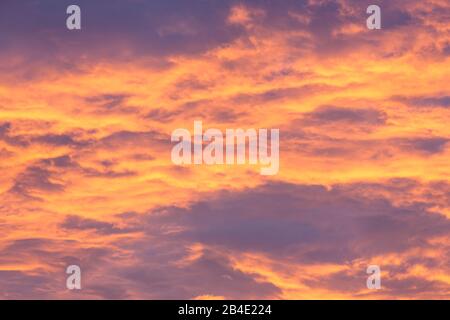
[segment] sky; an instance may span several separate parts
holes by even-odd
[[[450,108],[450,4],[448,0],[336,0],[107,0],[0,0],[0,299],[450,299]],[[202,120],[204,128],[278,128],[280,132],[280,167],[277,175],[263,176],[255,165],[174,165],[171,160],[171,132],[180,127],[192,131],[195,120]],[[82,270],[82,290],[66,289],[66,267],[77,264]],[[73,3],[81,7],[82,30],[66,29],[66,8]],[[372,4],[381,6],[382,29],[366,29],[367,7]],[[380,265],[382,289],[367,289],[368,265]]]

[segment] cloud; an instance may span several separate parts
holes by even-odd
[[[65,30],[65,9],[72,1],[4,1],[0,1],[0,22],[2,49],[0,55],[0,196],[0,231],[6,235],[0,244],[0,291],[13,297],[146,299],[220,296],[228,299],[271,298],[439,298],[448,295],[450,191],[448,180],[447,94],[448,4],[447,0],[419,1],[382,1],[383,31],[365,28],[367,1],[353,0],[206,1],[82,0],[82,31]],[[174,166],[170,160],[170,133],[176,128],[191,128],[193,119],[202,119],[209,128],[280,128],[281,169],[276,181],[262,177],[247,166]],[[365,269],[368,263],[382,264],[384,290],[377,294],[365,292]],[[65,291],[66,264],[79,264],[83,271],[83,290],[77,293]]]
[[[170,141],[169,136],[154,130],[148,131],[134,131],[120,130],[112,133],[98,140],[95,145],[96,148],[114,150],[116,150],[118,145],[120,145],[122,149],[131,149],[142,150],[142,148],[147,148],[153,150],[158,150],[161,152],[167,152],[170,145]]]
[[[185,207],[170,206],[157,208],[144,214],[132,212],[115,215],[114,222],[69,215],[60,223],[61,230],[68,236],[86,230],[92,235],[122,236],[99,247],[82,248],[74,241],[61,242],[45,239],[25,239],[14,241],[0,252],[4,263],[12,258],[16,261],[30,257],[37,257],[52,267],[50,271],[34,270],[32,279],[25,273],[8,274],[2,284],[16,297],[29,297],[37,294],[34,289],[46,283],[41,289],[43,296],[60,297],[68,293],[53,287],[64,281],[61,262],[79,264],[88,276],[83,282],[83,291],[78,294],[78,298],[114,298],[187,299],[205,295],[216,295],[231,299],[256,298],[273,298],[282,296],[286,289],[283,285],[262,276],[257,268],[252,272],[242,270],[234,264],[240,255],[264,255],[267,269],[274,263],[295,268],[329,265],[354,266],[346,271],[329,272],[321,276],[308,277],[290,285],[306,285],[312,290],[329,290],[364,298],[364,266],[364,262],[377,261],[390,276],[383,279],[384,291],[379,293],[380,297],[429,295],[444,294],[449,286],[441,280],[430,280],[410,275],[414,267],[425,266],[431,270],[449,271],[441,257],[436,255],[424,257],[414,254],[415,250],[438,250],[435,240],[446,236],[450,230],[450,222],[442,215],[428,211],[438,203],[436,196],[428,196],[438,185],[426,186],[415,180],[393,180],[377,184],[356,183],[330,186],[272,183],[241,191],[222,191],[209,194]],[[389,260],[377,260],[392,255],[405,262],[401,270]],[[35,284],[27,288],[18,285],[33,280]],[[396,193],[404,196],[404,201],[397,202]],[[439,248],[448,250],[448,243],[442,243]]]
[[[21,146],[23,147],[28,145],[28,143],[24,138],[24,137],[19,136],[15,136],[11,134],[11,127],[12,127],[11,123],[7,122],[0,125],[0,140],[1,140],[12,146]]]
[[[64,184],[52,181],[53,176],[51,171],[45,168],[37,166],[29,166],[21,173],[16,177],[14,184],[9,191],[15,194],[21,195],[26,197],[35,198],[34,193],[42,191],[45,192],[60,192],[64,190]]]
[[[417,151],[426,154],[430,155],[443,152],[446,146],[450,139],[441,137],[430,137],[428,138],[412,138],[400,139],[399,141],[403,149],[408,150]]]
[[[199,53],[219,45],[232,41],[240,34],[239,27],[226,26],[226,17],[230,5],[226,2],[206,2],[171,0],[164,3],[133,0],[128,1],[128,5],[124,5],[122,1],[107,1],[101,0],[96,2],[81,0],[76,3],[82,10],[82,31],[70,32],[65,28],[66,8],[72,3],[68,1],[60,1],[56,3],[45,1],[28,1],[19,2],[6,0],[1,2],[6,9],[0,12],[0,29],[8,28],[10,32],[2,34],[1,39],[6,52],[20,51],[25,64],[31,64],[32,59],[38,64],[44,61],[47,65],[51,61],[60,67],[66,66],[69,70],[76,66],[75,61],[94,59],[127,59],[138,56],[143,57],[151,55],[162,57],[169,55]],[[20,16],[26,11],[28,18],[18,24],[14,17]],[[88,51],[83,49],[89,47]]]
[[[104,109],[109,110],[122,106],[123,104],[129,96],[130,95],[120,94],[104,94],[102,95],[84,98],[86,102],[92,104],[98,104]]]
[[[92,247],[79,248],[79,242],[68,240],[57,240],[46,238],[22,238],[7,242],[0,250],[0,264],[2,268],[0,272],[0,285],[2,289],[0,296],[4,299],[59,299],[63,298],[73,299],[102,297],[101,292],[96,292],[92,289],[88,289],[82,294],[64,289],[66,284],[66,267],[73,264],[82,266],[83,281],[90,282],[90,273],[96,274],[101,271],[102,266],[108,263],[108,257],[112,254],[111,250]],[[23,267],[30,262],[34,263],[32,268]],[[92,282],[95,289],[97,283],[94,276]],[[12,269],[8,269],[12,266],[16,267]],[[115,289],[120,290],[120,286]]]
[[[450,107],[450,96],[444,96],[425,96],[407,97],[395,96],[394,99],[405,103],[406,104],[413,106],[420,107],[439,107],[446,108]]]
[[[450,228],[449,222],[442,216],[429,214],[425,205],[418,203],[397,207],[384,198],[372,199],[359,196],[348,195],[339,189],[327,189],[321,186],[281,184],[268,184],[268,185],[236,194],[222,193],[211,201],[195,203],[187,209],[177,208],[162,208],[149,216],[149,230],[164,236],[164,230],[178,230],[172,237],[213,245],[222,246],[236,250],[265,252],[276,257],[292,257],[304,263],[314,263],[323,262],[344,263],[362,256],[369,257],[373,255],[392,252],[400,252],[417,245],[424,245],[429,237],[444,235]]]
[[[134,287],[142,296],[159,299],[191,299],[197,296],[208,294],[220,295],[230,299],[242,299],[247,297],[256,298],[270,297],[279,293],[279,289],[269,283],[255,280],[252,276],[233,269],[229,260],[225,257],[208,250],[204,251],[198,259],[184,266],[171,265],[167,259],[173,260],[175,255],[183,254],[184,250],[174,250],[172,245],[168,248],[147,245],[148,250],[144,251],[141,245],[138,250],[139,264],[120,270],[121,277],[131,281],[130,285]],[[150,254],[159,259],[150,258]]]
[[[120,228],[116,227],[113,223],[109,223],[100,221],[94,219],[90,219],[84,218],[77,216],[71,215],[66,217],[64,221],[61,225],[62,228],[70,230],[79,230],[84,231],[82,230],[94,231],[99,233],[108,235],[115,234],[130,233],[136,230],[132,228]]]
[[[62,168],[69,168],[78,166],[78,164],[71,159],[70,155],[64,155],[59,157],[51,158],[44,159],[40,162],[45,165],[50,166]]]
[[[361,109],[353,108],[348,108],[332,106],[320,106],[312,112],[304,115],[303,124],[314,126],[315,125],[334,123],[336,124],[343,123],[361,125],[383,125],[386,123],[387,115],[383,112],[376,109],[360,108]]]
[[[33,137],[31,138],[31,142],[46,144],[52,145],[55,146],[70,146],[85,145],[88,143],[86,142],[77,141],[69,134],[45,134],[45,135]]]
[[[151,111],[145,116],[145,117],[151,120],[159,122],[165,122],[173,120],[173,119],[181,113],[182,112],[177,110],[175,111],[169,111],[162,109],[155,109]]]
[[[23,272],[11,270],[0,270],[0,287],[2,287],[2,292],[0,293],[0,297],[3,299],[17,300],[18,299],[31,299],[34,297],[40,297],[40,299],[50,299],[52,296],[48,289],[52,279],[52,275],[42,272],[39,274],[27,274]],[[24,292],[24,288],[27,288],[26,292]]]
[[[287,87],[271,89],[260,93],[248,94],[238,94],[234,96],[230,99],[234,104],[245,104],[258,105],[267,104],[275,102],[280,102],[284,100],[293,99],[300,99],[309,96],[327,92],[332,92],[338,88],[332,86],[326,85],[318,84],[316,85],[307,85],[296,87]]]
[[[284,290],[282,285],[260,282],[256,267],[254,274],[237,270],[230,260],[246,254],[264,256],[268,268],[271,264],[290,265],[289,269],[328,265],[352,266],[343,271],[330,272],[318,277],[307,276],[295,285],[306,285],[312,290],[327,290],[344,293],[360,298],[369,297],[365,291],[365,264],[376,261],[388,275],[383,278],[384,292],[377,293],[380,298],[394,296],[409,297],[441,295],[448,291],[448,284],[440,280],[427,279],[412,275],[413,269],[423,266],[432,270],[449,271],[444,262],[437,255],[424,257],[413,253],[419,250],[438,250],[434,239],[447,236],[450,228],[450,222],[443,216],[428,210],[436,204],[434,197],[417,199],[417,191],[424,187],[424,196],[432,190],[415,180],[393,180],[380,184],[367,184],[361,183],[338,185],[328,188],[318,185],[299,185],[283,183],[271,183],[252,189],[235,192],[224,191],[211,195],[186,207],[162,207],[145,214],[130,213],[116,216],[129,226],[138,226],[144,237],[138,240],[117,240],[114,245],[132,253],[137,261],[126,267],[114,265],[111,272],[118,272],[120,279],[128,281],[130,288],[146,297],[169,299],[191,298],[199,295],[210,294],[232,298],[254,297],[259,298],[280,296]],[[95,223],[91,226],[101,232],[105,228],[110,230],[113,226]],[[404,202],[394,203],[396,192],[405,196]],[[389,256],[396,257],[404,263],[399,265],[392,262]],[[448,250],[448,243],[443,243],[441,249]],[[201,273],[203,281],[197,281]],[[156,244],[150,239],[159,239]],[[87,229],[92,229],[89,222]]]
[[[89,144],[89,141],[80,140],[71,133],[62,133],[64,134],[54,133],[33,134],[25,135],[24,134],[14,135],[12,132],[12,125],[9,121],[8,123],[3,123],[0,127],[0,140],[1,140],[12,146],[23,147],[27,147],[33,144],[40,144],[53,146],[58,147],[58,146],[79,147],[85,146]]]

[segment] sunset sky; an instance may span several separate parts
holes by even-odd
[[[0,0],[0,299],[450,299],[450,0],[240,0]],[[194,120],[201,120],[204,128],[280,129],[280,170],[276,176],[261,176],[259,165],[174,165],[171,160],[171,133],[179,127],[193,131]],[[66,267],[77,264],[82,269],[82,291],[66,289]],[[81,7],[82,30],[66,29],[66,8],[73,3]],[[368,30],[366,8],[375,3],[382,9],[382,30]],[[382,290],[368,290],[366,267],[379,264],[382,272]]]

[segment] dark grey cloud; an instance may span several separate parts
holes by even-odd
[[[231,110],[217,110],[212,112],[211,116],[213,121],[222,122],[237,122],[241,119],[247,117],[249,114],[246,112],[242,112]]]
[[[450,56],[450,43],[446,44],[442,49],[442,53],[447,56]]]
[[[450,139],[441,137],[431,137],[427,138],[412,138],[398,139],[400,146],[403,150],[420,152],[429,155],[439,153],[444,151],[446,146]]]
[[[40,198],[34,195],[35,192],[60,192],[64,190],[64,185],[61,183],[55,182],[51,179],[54,178],[53,172],[46,168],[34,165],[28,167],[21,173],[15,178],[13,186],[10,188],[9,192],[23,196],[36,199]]]
[[[34,1],[29,0],[21,1],[4,0],[0,5],[0,30],[9,30],[0,33],[0,39],[6,52],[20,51],[22,55],[37,63],[44,61],[50,65],[51,61],[61,69],[76,70],[75,62],[86,61],[90,59],[103,59],[114,58],[129,59],[138,56],[155,56],[162,57],[174,54],[194,54],[231,41],[242,33],[241,27],[235,26],[227,26],[226,21],[230,6],[236,1],[189,1],[171,0],[166,1],[120,0],[79,0],[75,3],[82,8],[82,30],[72,32],[67,30],[65,23],[67,17],[66,8],[74,2],[69,0],[57,1],[40,0]],[[17,19],[25,14],[27,18]]]
[[[314,6],[310,8],[310,12],[309,12],[311,19],[308,26],[309,30],[320,40],[328,40],[331,36],[333,31],[343,24],[343,18],[340,13],[341,5],[339,2],[333,1],[325,1]]]
[[[116,226],[112,223],[100,221],[98,220],[85,218],[73,215],[71,215],[66,217],[64,221],[60,226],[65,229],[70,230],[82,230],[93,231],[97,232],[101,234],[109,235],[118,234],[129,233],[138,230],[137,228],[121,228]]]
[[[40,273],[28,274],[24,272],[13,270],[0,270],[0,288],[3,288],[0,292],[0,298],[5,300],[36,299],[50,299],[54,297],[52,293],[52,285],[54,282],[54,275],[43,270]]]
[[[111,258],[114,252],[108,248],[102,248],[86,246],[80,249],[79,242],[71,240],[56,240],[45,238],[23,238],[8,242],[0,251],[0,263],[4,265],[24,265],[32,261],[39,265],[45,265],[45,268],[36,268],[32,270],[0,270],[0,298],[5,299],[54,299],[69,298],[73,299],[88,298],[108,298],[95,290],[96,286],[103,284],[94,275],[102,275],[102,269],[111,263]],[[74,264],[80,266],[82,270],[82,285],[86,284],[87,288],[81,292],[72,292],[66,289],[66,267]],[[115,290],[124,289],[119,282],[117,286],[111,285]],[[93,288],[89,288],[88,283],[92,284]]]
[[[72,146],[74,147],[85,146],[89,144],[89,142],[85,141],[78,141],[70,134],[46,134],[44,135],[37,136],[35,137],[31,137],[30,140],[31,143],[37,143],[46,144],[54,146]]]
[[[83,168],[82,170],[84,175],[87,177],[91,177],[110,178],[114,178],[129,177],[137,175],[137,171],[127,170],[120,171],[108,170],[99,170],[92,168]]]
[[[102,168],[87,167],[74,160],[72,155],[68,154],[56,157],[40,159],[32,162],[21,172],[14,178],[14,182],[12,186],[7,192],[28,198],[30,200],[41,200],[40,193],[54,193],[64,191],[65,187],[64,177],[69,171],[76,172],[86,177],[90,177],[111,179],[135,176],[138,172],[131,170],[114,170],[114,163],[105,160]],[[111,165],[105,165],[105,161],[109,163]]]
[[[8,133],[10,129],[11,125],[10,123],[2,123],[0,126],[0,137],[5,137]]]
[[[206,202],[195,203],[187,209],[173,207],[163,208],[151,214],[148,219],[149,232],[163,235],[162,230],[183,226],[183,230],[175,234],[176,238],[238,250],[263,252],[278,257],[292,257],[304,263],[330,262],[343,263],[356,259],[384,253],[401,252],[415,246],[426,245],[428,237],[444,234],[449,231],[450,223],[442,216],[429,214],[426,203],[414,203],[398,207],[382,196],[375,198],[368,198],[360,194],[348,194],[339,188],[327,189],[321,186],[309,186],[282,184],[267,184],[266,186],[236,194],[225,192]]]
[[[305,114],[302,123],[308,125],[317,125],[334,123],[338,124],[343,122],[351,124],[368,125],[382,125],[386,123],[387,115],[383,112],[375,109],[365,108],[349,108],[334,106],[320,106],[311,113]]]
[[[269,102],[280,101],[284,99],[295,98],[299,99],[316,94],[335,91],[337,88],[333,86],[326,85],[320,84],[315,84],[313,85],[306,85],[294,87],[288,87],[273,89],[268,90],[260,93],[250,94],[238,94],[230,98],[231,102],[235,104],[242,104],[261,105]]]
[[[67,154],[56,157],[37,160],[27,165],[27,167],[15,177],[13,185],[8,191],[10,193],[25,197],[31,200],[41,200],[39,193],[50,193],[61,192],[65,189],[65,185],[62,179],[63,174],[70,170],[78,170],[82,168],[80,166],[76,161],[72,159],[71,155]]]
[[[373,298],[373,293],[381,299],[386,295],[394,299],[397,298],[401,299],[407,297],[418,299],[445,299],[448,295],[448,286],[442,282],[409,275],[405,270],[399,271],[394,267],[385,265],[381,267],[382,277],[381,285],[383,289],[378,292],[373,292],[357,293],[363,289],[361,284],[365,284],[368,276],[364,267],[357,271],[355,270],[347,270],[338,272],[315,279],[305,279],[305,284],[311,287],[323,287],[332,290],[341,291],[343,287],[349,292],[355,292],[355,298],[364,299]]]
[[[375,130],[384,125],[389,125],[388,118],[384,112],[370,109],[343,109],[333,107],[315,110],[300,117],[296,114],[292,114],[293,120],[284,131],[282,148],[299,154],[308,156],[331,157],[344,163],[351,157],[369,161],[394,159],[409,154],[422,157],[427,157],[445,152],[450,138],[443,136],[426,136],[394,137],[383,139],[371,138],[363,134]],[[340,133],[352,133],[352,137],[335,136],[336,130]]]
[[[233,253],[253,252],[264,253],[275,261],[301,265],[327,263],[347,265],[357,261],[368,262],[381,254],[401,254],[416,248],[438,248],[429,240],[450,233],[450,222],[443,216],[428,210],[449,200],[447,183],[436,182],[425,185],[418,181],[409,179],[394,179],[381,183],[359,183],[328,186],[273,183],[242,191],[225,191],[205,195],[205,200],[195,202],[187,207],[161,207],[146,213],[129,212],[116,215],[113,223],[76,216],[67,216],[61,225],[69,238],[71,232],[82,230],[107,235],[121,235],[105,247],[93,248],[79,242],[42,239],[24,239],[16,240],[0,250],[0,263],[13,263],[34,257],[46,262],[56,271],[34,270],[33,274],[6,272],[0,281],[3,291],[17,298],[36,296],[53,297],[64,292],[61,286],[65,282],[64,265],[78,264],[84,269],[83,291],[74,298],[101,298],[120,299],[138,297],[152,299],[187,299],[206,294],[224,296],[230,299],[277,297],[281,291],[273,284],[261,281],[253,273],[244,273],[234,268],[229,258]],[[435,268],[445,268],[450,260],[450,249],[446,248],[449,254],[437,258],[408,255],[404,265],[381,264],[384,271],[393,275],[383,282],[384,291],[379,296],[443,296],[449,286],[443,282],[411,277],[396,277],[406,273],[409,268],[419,265]],[[365,270],[346,270],[315,279],[303,279],[303,283],[314,288],[343,291],[350,294],[360,291],[364,286],[366,277]],[[205,246],[195,260],[186,260],[194,243]],[[445,244],[440,244],[440,250],[445,249]]]
[[[140,147],[151,146],[154,148],[159,148],[170,145],[170,137],[155,131],[145,131],[147,132],[139,131],[140,132],[132,131],[125,131],[121,131],[115,132],[99,140],[98,143],[99,146],[103,146],[109,148],[115,149],[119,146],[133,146]]]
[[[446,108],[450,107],[450,96],[442,95],[441,96],[437,95],[435,96],[419,96],[413,97],[397,96],[392,98],[395,100],[400,101],[404,103],[412,106],[421,107],[439,107]]]
[[[422,185],[419,181],[408,179],[393,179],[384,183],[361,183],[337,185],[328,188],[318,185],[300,185],[281,183],[272,183],[249,190],[238,192],[225,191],[209,195],[208,200],[196,202],[185,208],[175,206],[158,208],[147,214],[128,213],[116,216],[131,226],[137,226],[145,238],[137,241],[118,241],[116,245],[133,252],[140,262],[120,272],[120,277],[127,279],[144,295],[153,298],[152,292],[158,292],[157,298],[185,298],[208,293],[230,298],[274,296],[280,292],[270,284],[255,284],[252,274],[244,274],[231,268],[225,254],[248,252],[263,253],[278,261],[302,264],[334,263],[346,265],[356,261],[370,262],[374,257],[384,254],[401,254],[415,248],[434,248],[431,239],[448,234],[450,230],[450,222],[442,215],[428,211],[443,200],[430,196],[440,188],[444,194],[449,189],[441,184]],[[425,265],[431,268],[444,265],[450,259],[450,255],[438,258],[410,256],[403,266],[382,265],[383,270],[393,275],[382,284],[385,289],[380,297],[385,294],[414,297],[421,296],[443,295],[449,287],[445,283],[412,277],[402,277],[411,266]],[[354,293],[363,289],[367,275],[363,269],[355,276],[355,270],[339,272],[315,279],[305,279],[304,285]],[[208,247],[198,259],[174,270],[167,267],[166,262],[183,260],[189,245],[200,243]],[[411,195],[422,189],[422,197],[413,201]],[[395,206],[391,200],[391,196],[398,201]],[[205,281],[197,281],[200,273]],[[156,237],[159,242],[151,243]]]
[[[12,146],[26,147],[32,144],[43,144],[57,147],[61,146],[76,147],[83,147],[89,145],[90,141],[81,140],[77,138],[75,134],[71,133],[65,133],[59,134],[49,133],[37,135],[22,135],[13,133],[13,128],[11,123],[7,122],[0,125],[0,140],[1,140]]]
[[[183,78],[177,81],[174,85],[175,90],[177,93],[185,91],[191,92],[194,91],[203,91],[209,89],[213,86],[213,83],[207,82],[208,81],[203,81],[196,77],[191,76],[187,78]]]
[[[233,268],[230,261],[220,253],[207,250],[197,260],[183,266],[174,267],[173,262],[179,260],[187,253],[180,242],[178,246],[182,249],[175,249],[175,243],[163,243],[157,246],[145,242],[138,245],[137,250],[139,262],[135,265],[120,271],[120,276],[130,281],[131,286],[145,297],[153,299],[189,299],[203,295],[212,295],[223,296],[229,299],[262,298],[273,296],[279,294],[280,290],[272,284],[255,280],[253,274],[247,274]]]
[[[379,33],[339,34],[335,32],[350,24],[364,24],[367,18],[366,9],[373,2],[367,1],[322,1],[313,3],[306,0],[270,0],[264,1],[254,0],[242,1],[238,0],[220,1],[173,0],[157,1],[133,0],[78,0],[77,4],[82,8],[82,31],[68,31],[65,26],[66,8],[73,3],[69,0],[56,1],[48,0],[3,0],[0,9],[0,38],[4,57],[17,56],[21,58],[14,61],[7,59],[0,60],[0,71],[5,74],[20,74],[23,80],[38,78],[41,65],[56,67],[60,73],[87,72],[90,63],[113,59],[129,61],[138,58],[147,58],[152,65],[167,69],[172,64],[167,58],[173,55],[200,55],[208,50],[226,45],[239,38],[250,43],[250,31],[239,25],[228,23],[227,19],[233,6],[245,4],[252,13],[262,8],[266,14],[257,17],[255,22],[258,26],[277,32],[303,31],[309,33],[308,37],[292,33],[288,42],[296,56],[306,51],[329,55],[348,52],[363,46],[369,47],[382,56],[400,53],[387,52],[381,44],[384,35]],[[408,9],[408,2],[378,1],[383,11],[383,28],[390,31],[405,27],[431,29],[427,21],[434,19],[445,19],[448,9],[433,4],[434,9],[429,12],[419,12],[417,16],[412,16]],[[205,84],[197,84],[197,90],[205,89]],[[298,15],[307,16],[309,20],[299,19]],[[413,50],[406,43],[404,50]],[[25,14],[27,18],[17,19]],[[434,29],[435,34],[441,32]]]
[[[146,237],[139,240],[123,238],[113,243],[111,247],[94,248],[85,244],[84,248],[79,248],[82,243],[73,241],[58,241],[46,239],[20,239],[12,242],[0,251],[0,263],[21,263],[33,259],[49,266],[50,270],[36,269],[29,273],[22,271],[0,271],[0,285],[4,298],[28,299],[27,298],[53,299],[62,297],[76,299],[84,298],[119,299],[140,297],[146,299],[190,299],[202,295],[220,295],[229,298],[262,298],[276,295],[281,291],[272,284],[254,279],[254,275],[241,272],[233,268],[231,263],[223,253],[207,250],[194,262],[181,264],[181,262],[189,253],[188,242],[175,243],[161,238],[157,243]],[[82,270],[82,282],[83,290],[73,293],[65,289],[66,267],[72,264],[80,266]],[[89,230],[95,229],[106,234],[117,234],[117,229],[104,223],[70,218],[70,228]],[[119,215],[123,217],[134,217],[132,213]]]
[[[10,122],[5,122],[7,123],[2,123],[0,126],[0,140],[1,140],[8,144],[12,146],[17,146],[24,147],[28,145],[28,142],[24,137],[15,135],[12,134],[12,126]]]
[[[73,161],[70,155],[64,155],[57,157],[44,159],[40,161],[41,163],[45,165],[50,166],[61,168],[66,168],[77,167],[78,165],[77,163]]]
[[[414,21],[414,18],[410,13],[403,9],[397,8],[395,8],[390,10],[386,10],[382,12],[383,16],[382,17],[382,27],[386,29],[390,29],[391,30],[395,28],[402,27],[410,25],[414,23],[419,25],[419,21]]]
[[[108,110],[114,109],[123,105],[130,96],[125,94],[102,94],[104,95],[99,95],[85,98],[86,103],[100,105],[103,109]]]
[[[144,116],[148,119],[150,120],[164,123],[172,120],[182,112],[181,110],[177,110],[171,111],[165,110],[162,108],[157,108],[159,109],[154,109]]]

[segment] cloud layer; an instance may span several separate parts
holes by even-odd
[[[417,1],[376,1],[382,9],[382,30],[366,30],[366,7],[373,2],[351,0],[257,1],[77,1],[82,9],[82,30],[74,32],[65,29],[65,11],[70,1],[1,1],[0,6],[0,235],[0,298],[91,299],[188,299],[201,298],[252,299],[420,298],[443,299],[450,297],[450,267],[449,100],[450,7],[447,0]],[[177,128],[192,130],[194,120],[202,120],[204,128],[280,128],[280,173],[274,177],[261,177],[258,166],[174,166],[170,159],[170,133]],[[82,267],[82,291],[65,290],[65,268],[72,263]],[[367,265],[381,265],[383,290],[373,291],[366,289]]]

